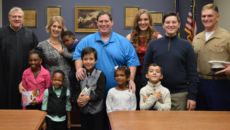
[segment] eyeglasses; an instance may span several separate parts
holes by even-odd
[[[15,19],[15,18],[22,19],[24,17],[22,16],[10,16]]]

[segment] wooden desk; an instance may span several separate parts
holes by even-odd
[[[0,130],[40,130],[41,128],[46,115],[46,112],[41,111],[37,110],[0,110]]]
[[[114,111],[116,112],[108,113],[112,129],[113,130],[230,130],[230,113],[226,111]]]

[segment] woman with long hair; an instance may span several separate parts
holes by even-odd
[[[136,89],[137,105],[137,110],[139,110],[139,103],[140,97],[139,92],[142,86],[141,87],[141,82],[142,76],[141,78],[142,72],[144,59],[145,53],[149,44],[150,41],[159,38],[163,36],[161,35],[157,32],[156,31],[153,26],[153,21],[151,15],[149,11],[145,9],[142,9],[138,11],[134,19],[134,20],[132,28],[132,32],[125,37],[130,40],[130,41],[133,45],[136,51],[140,61],[141,64],[142,65],[137,67],[137,70],[135,78]]]

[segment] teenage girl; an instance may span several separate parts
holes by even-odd
[[[22,84],[24,87],[26,91],[30,91],[39,89],[40,96],[35,99],[35,101],[31,102],[29,106],[23,107],[23,109],[37,109],[41,110],[41,105],[45,89],[51,86],[51,79],[50,72],[47,70],[41,65],[42,61],[43,53],[41,48],[37,47],[36,48],[30,51],[29,54],[29,63],[30,67],[23,72],[22,79]]]

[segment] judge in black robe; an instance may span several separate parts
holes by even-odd
[[[19,29],[15,30],[12,25],[11,20],[10,22],[11,24],[0,28],[0,109],[20,109],[22,108],[21,103],[21,94],[19,93],[18,86],[20,82],[22,79],[22,75],[23,71],[29,67],[28,61],[29,55],[29,51],[36,47],[38,43],[37,37],[35,35],[31,30],[21,25]],[[9,16],[9,20],[10,18],[12,16]]]

